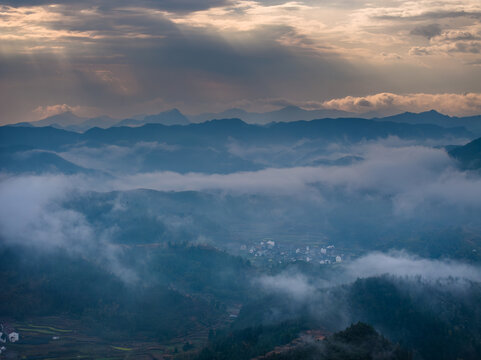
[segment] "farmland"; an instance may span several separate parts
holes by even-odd
[[[91,331],[78,320],[59,317],[43,317],[11,323],[20,334],[20,341],[12,344],[9,343],[4,357],[11,359],[24,359],[28,360],[43,359],[61,360],[76,359],[96,359],[100,360],[115,359],[167,359],[184,352],[184,350],[193,351],[205,345],[207,340],[208,330],[198,327],[185,337],[179,337],[162,342],[146,341],[138,341],[127,338],[123,341],[106,339]],[[190,340],[187,344],[186,337]]]

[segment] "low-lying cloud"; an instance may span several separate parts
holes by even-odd
[[[451,260],[439,260],[423,258],[403,251],[395,251],[386,253],[378,252],[369,253],[353,261],[345,263],[327,278],[323,279],[305,275],[295,269],[271,276],[262,276],[253,283],[260,287],[264,292],[287,296],[294,300],[301,302],[308,302],[324,296],[321,291],[330,287],[353,283],[359,279],[386,276],[396,279],[402,279],[405,284],[411,282],[421,282],[427,284],[445,286],[447,291],[462,287],[471,282],[481,282],[481,267]]]
[[[477,282],[481,281],[481,267],[471,265],[451,260],[439,260],[422,258],[405,252],[397,252],[385,253],[375,252],[364,256],[349,263],[345,264],[345,270],[347,275],[353,279],[385,275],[391,275],[399,277],[406,277],[414,278],[419,277],[427,281],[436,281],[440,279],[453,278]]]
[[[78,256],[92,258],[107,267],[111,271],[127,282],[137,281],[135,272],[123,266],[119,259],[122,250],[110,242],[111,234],[115,229],[104,229],[101,233],[89,223],[84,214],[74,210],[65,208],[62,204],[64,200],[75,197],[79,190],[77,187],[84,179],[59,175],[50,175],[48,176],[33,176],[9,177],[1,179],[0,184],[0,240],[8,244],[18,245],[36,251],[49,252],[59,250],[65,251],[72,256]]]
[[[0,179],[0,236],[3,242],[39,249],[65,249],[75,255],[100,253],[119,274],[125,270],[116,264],[120,250],[112,241],[117,230],[114,226],[101,227],[92,223],[80,207],[66,205],[69,201],[86,198],[90,192],[102,193],[148,189],[166,192],[197,191],[213,194],[212,199],[224,199],[263,199],[256,208],[258,221],[263,221],[263,231],[278,231],[278,220],[309,225],[316,213],[324,225],[315,227],[316,231],[335,233],[335,227],[351,228],[352,234],[342,233],[338,236],[362,237],[379,235],[374,230],[384,234],[411,231],[416,234],[430,225],[479,229],[481,225],[478,215],[481,210],[481,178],[479,174],[459,171],[444,149],[387,141],[361,144],[349,149],[331,146],[331,153],[360,156],[364,159],[348,165],[330,165],[283,168],[267,168],[263,170],[220,174],[161,172],[125,174],[115,172],[109,177],[94,174],[72,175],[54,174],[32,175],[3,175]],[[380,274],[384,269],[399,270],[398,275],[413,275],[417,271],[442,271],[442,264],[397,256],[376,254],[357,261],[355,267],[370,275]],[[197,234],[202,235],[205,221],[197,217],[200,212],[184,215],[170,212],[172,204],[166,204],[162,214],[151,214],[166,229],[172,232],[181,231],[187,226],[195,227]],[[243,226],[255,228],[261,226],[244,213],[245,209],[234,201],[236,205],[228,206],[231,222],[239,215],[245,216]],[[120,213],[125,214],[129,207],[128,200],[120,203],[111,200],[112,206],[110,220]],[[210,218],[206,226],[224,226],[219,214],[209,210]],[[81,154],[86,166],[96,150],[84,149]],[[445,273],[456,270],[458,275],[466,269],[449,264]],[[274,279],[265,285],[278,288],[279,282]],[[128,153],[126,149],[114,148],[113,152]],[[144,147],[159,146],[151,143],[138,145]],[[304,287],[305,292],[311,291],[309,287]],[[358,209],[365,209],[366,214],[362,213]]]

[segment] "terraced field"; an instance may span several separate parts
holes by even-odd
[[[56,317],[33,319],[23,322],[13,322],[12,324],[20,334],[20,341],[14,344],[8,343],[5,358],[11,359],[34,360],[46,359],[51,360],[80,360],[85,359],[108,360],[133,359],[168,359],[182,353],[187,338],[191,339],[190,335],[185,338],[177,338],[165,343],[143,342],[126,339],[122,341],[108,341],[92,332],[83,324],[75,320]],[[207,330],[198,328],[198,334],[192,334],[192,341],[188,351],[194,351],[205,344],[207,337]]]

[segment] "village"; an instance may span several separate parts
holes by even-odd
[[[277,243],[272,238],[265,238],[260,241],[241,245],[240,250],[241,255],[246,257],[253,262],[264,262],[282,264],[300,261],[310,263],[316,263],[322,265],[326,265],[339,263],[350,260],[351,255],[339,250],[332,244],[326,245],[325,247],[318,245],[295,246],[292,244]]]
[[[14,331],[16,330],[9,325],[7,324],[4,325],[5,324],[0,324],[0,357],[7,349],[5,345],[7,342],[14,343],[18,341],[20,337],[18,332]]]

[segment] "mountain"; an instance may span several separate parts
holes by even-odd
[[[6,126],[17,127],[32,127],[34,126],[30,123],[26,122],[19,122],[21,123],[9,124]]]
[[[91,118],[86,118],[80,117],[69,111],[63,113],[48,117],[44,119],[37,121],[29,123],[19,123],[22,124],[27,124],[38,127],[50,126],[71,131],[82,132],[94,127],[107,128],[115,125],[119,120],[107,116],[103,116]],[[16,124],[17,126],[20,124]]]
[[[449,154],[460,162],[462,168],[467,169],[481,169],[481,138],[478,138],[463,146],[453,148],[449,152]]]
[[[131,127],[146,125],[145,124],[142,120],[129,118],[128,119],[124,119],[118,122],[113,126],[118,127],[126,126]]]
[[[210,342],[194,360],[221,359],[231,358],[236,354],[243,354],[234,358],[239,359],[290,360],[312,359],[325,360],[357,360],[372,359],[395,360],[412,360],[411,352],[404,349],[397,344],[394,344],[377,332],[372,326],[360,322],[353,324],[344,330],[326,337],[324,332],[319,330],[300,332],[298,324],[291,321],[268,327],[247,328],[241,331],[231,332]],[[265,352],[265,343],[272,342],[271,347],[277,346],[272,350],[260,356],[253,356]],[[298,338],[293,339],[296,333],[298,334]],[[314,334],[318,334],[317,340]]]
[[[0,127],[0,142],[4,148],[22,146],[38,150],[56,151],[60,153],[73,151],[74,155],[83,148],[90,148],[90,154],[104,160],[103,148],[112,145],[117,145],[110,150],[113,157],[101,166],[91,167],[99,171],[110,171],[126,173],[162,171],[217,173],[229,173],[239,171],[254,171],[270,166],[278,167],[295,166],[343,166],[363,159],[350,157],[327,159],[325,155],[326,147],[335,142],[345,145],[392,136],[412,140],[434,139],[471,138],[472,134],[463,128],[445,128],[429,124],[421,124],[417,125],[350,118],[271,123],[267,125],[255,125],[246,123],[239,119],[216,120],[183,126],[168,126],[160,124],[147,124],[135,127],[120,126],[103,129],[96,127],[82,133],[47,127],[16,127],[8,126]],[[268,149],[261,157],[249,151],[249,148]],[[54,159],[40,159],[39,163],[52,163]]]
[[[4,126],[0,128],[0,142],[3,147],[16,146],[25,146],[31,148],[48,150],[53,149],[59,149],[69,144],[74,144],[81,140],[81,135],[77,133],[48,126],[44,127],[22,127]]]
[[[331,118],[350,117],[355,114],[338,110],[305,110],[299,107],[290,105],[275,111],[261,113],[251,112],[236,108],[227,110],[219,113],[205,113],[203,114],[190,116],[190,120],[193,122],[201,122],[214,119],[233,118],[239,118],[246,122],[256,124],[266,124],[272,122],[285,122],[301,120],[311,120],[323,118]]]
[[[38,127],[47,126],[78,132],[83,132],[95,127],[103,128],[127,126],[132,127],[138,127],[147,124],[178,125],[188,125],[192,123],[199,123],[217,119],[240,119],[249,124],[259,124],[263,125],[275,122],[293,122],[303,120],[353,118],[353,113],[336,110],[305,110],[296,106],[287,106],[281,109],[265,113],[248,112],[242,109],[234,108],[218,113],[208,113],[186,116],[176,108],[153,115],[140,115],[130,118],[119,120],[104,116],[89,118],[85,118],[77,116],[71,112],[66,112],[45,118],[41,120],[29,123],[23,122],[9,126],[34,126]],[[448,128],[455,127],[464,127],[477,136],[481,136],[481,115],[466,117],[453,117],[442,114],[434,110],[418,113],[407,112],[387,117],[375,117],[371,119],[380,122],[391,122],[413,124],[432,124]],[[357,118],[365,119],[371,117],[367,114],[361,115],[357,114]]]
[[[123,126],[136,127],[141,126],[147,124],[160,124],[169,126],[170,125],[186,125],[190,124],[189,119],[185,116],[177,109],[173,109],[168,111],[163,112],[153,115],[147,115],[142,117],[141,119],[137,118],[130,118],[119,121],[114,125],[117,127]]]
[[[10,148],[0,148],[0,171],[10,173],[34,173],[38,174],[43,173],[58,173],[56,172],[67,174],[86,173],[91,172],[66,160],[52,152],[31,149],[24,147],[12,147]]]
[[[381,120],[386,121],[400,122],[417,123],[445,124],[451,122],[451,117],[440,113],[434,110],[418,113],[406,112],[394,115],[381,118]]]
[[[70,111],[67,111],[62,113],[48,117],[38,121],[30,122],[31,125],[39,127],[50,126],[60,128],[65,128],[70,126],[79,125],[89,119],[81,117],[74,114]]]
[[[132,119],[132,118],[120,120],[112,118],[108,116],[102,116],[91,118],[84,118],[76,115],[69,111],[59,114],[51,116],[41,120],[28,123],[27,122],[11,125],[14,126],[32,126],[39,127],[50,126],[61,129],[78,132],[83,132],[95,127],[102,128],[104,129],[115,126],[140,126],[149,123],[153,123],[167,125],[187,125],[191,122],[177,109],[171,109],[173,110],[166,111],[153,115],[147,115],[140,118],[142,119]]]
[[[462,127],[446,128],[429,124],[411,124],[353,118],[342,118],[340,119],[324,119],[308,121],[284,122],[272,123],[265,126],[248,124],[239,119],[214,120],[198,124],[192,124],[185,126],[167,126],[160,124],[149,124],[139,127],[112,127],[107,129],[93,128],[82,134],[49,127],[38,128],[16,127],[6,126],[0,127],[0,140],[4,146],[21,145],[44,149],[52,149],[81,142],[100,145],[105,144],[115,144],[126,145],[141,142],[156,142],[175,145],[192,147],[197,146],[223,146],[232,140],[262,145],[271,144],[280,144],[289,145],[302,140],[312,140],[330,142],[338,141],[351,142],[395,136],[406,139],[416,139],[454,137],[472,138],[472,134]]]
[[[71,125],[62,127],[65,129],[73,131],[82,132],[87,130],[93,127],[108,128],[115,125],[118,121],[118,119],[114,119],[108,116],[99,116],[101,117],[90,118],[78,124]]]
[[[414,124],[434,124],[445,127],[453,127],[462,126],[477,135],[481,135],[481,115],[466,117],[453,117],[442,114],[434,110],[424,112],[416,113],[407,112],[391,116],[380,118],[375,118],[372,120],[383,121],[389,121]]]
[[[174,108],[174,109],[167,111],[162,112],[154,115],[149,115],[144,117],[142,121],[144,123],[154,123],[166,125],[187,125],[190,123],[187,117],[182,114],[179,110]]]

